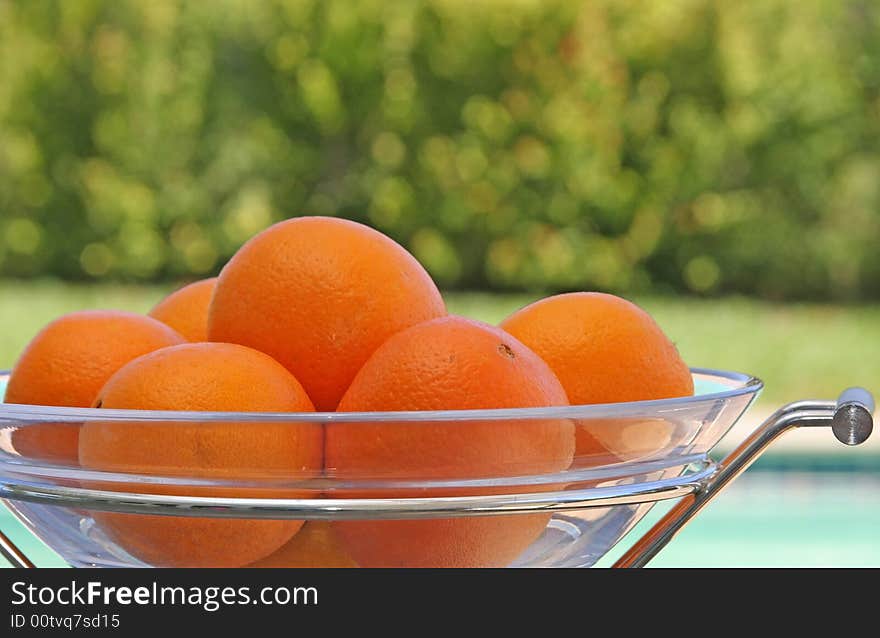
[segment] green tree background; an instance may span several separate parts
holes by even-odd
[[[77,280],[160,281],[215,273],[243,241],[275,220],[302,214],[338,215],[370,223],[408,246],[445,288],[540,291],[593,288],[619,292],[747,293],[774,299],[879,299],[880,278],[880,4],[866,0],[728,2],[721,0],[543,0],[327,0],[102,1],[0,0],[0,276],[23,278],[48,275]]]

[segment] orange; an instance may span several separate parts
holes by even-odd
[[[319,410],[333,410],[364,362],[387,338],[405,328],[446,313],[443,301],[430,276],[406,250],[386,236],[357,222],[325,217],[302,217],[277,223],[246,242],[221,272],[209,313],[209,340],[243,344],[273,356],[298,378]]]
[[[322,463],[322,434],[320,425],[294,422],[269,422],[256,420],[245,422],[147,422],[91,421],[83,425],[79,443],[80,462],[86,469],[177,477],[178,481],[189,479],[223,479],[256,485],[255,489],[174,485],[167,481],[137,485],[140,492],[175,495],[283,497],[291,494],[258,486],[261,480],[298,480],[319,475]],[[101,390],[95,407],[112,409],[228,411],[245,412],[311,412],[314,408],[298,381],[282,366],[267,355],[239,345],[200,342],[163,349],[136,359],[119,370]],[[302,521],[229,519],[95,513],[95,517],[105,532],[127,551],[148,564],[164,566],[241,566],[265,557],[284,545],[301,526]],[[110,483],[102,489],[126,489]]]
[[[332,524],[326,521],[315,520],[306,522],[299,532],[285,545],[270,556],[249,565],[249,567],[262,568],[282,567],[287,568],[353,568],[358,566],[342,547]]]
[[[501,327],[519,339],[549,364],[563,385],[572,404],[590,404],[624,402],[690,396],[694,392],[693,380],[688,367],[673,344],[649,314],[631,302],[613,295],[591,292],[581,292],[558,295],[540,300],[516,312],[502,322]],[[625,451],[611,435],[612,429],[594,421],[591,425],[592,434],[612,451],[621,452],[628,459],[632,449],[641,449],[642,455],[660,439],[650,427],[644,430],[650,441],[635,442],[630,432]],[[586,427],[578,430],[578,456],[589,454],[595,449],[595,440],[587,435]]]
[[[647,416],[640,417],[605,417],[577,419],[575,463],[573,467],[578,469],[603,465],[625,461],[646,460],[662,455],[666,457],[675,446],[688,446],[688,429],[672,420]]]
[[[12,431],[11,436],[12,447],[18,454],[27,459],[45,461],[56,464],[67,465],[78,465],[78,441],[80,424],[75,422],[42,422],[25,424]]]
[[[166,324],[174,329],[190,342],[200,342],[207,341],[207,323],[208,311],[217,278],[211,278],[194,282],[175,291],[161,301],[149,312],[150,316]]]
[[[78,407],[90,407],[103,384],[122,366],[137,357],[155,350],[185,342],[179,334],[164,324],[151,318],[120,311],[82,311],[65,315],[53,321],[35,336],[20,356],[9,378],[5,402],[23,404]],[[61,463],[76,464],[77,458],[78,423],[42,423],[23,426],[12,433],[12,445],[21,455]]]
[[[516,339],[497,328],[458,317],[450,316],[425,322],[398,333],[380,346],[359,372],[339,404],[339,412],[503,408],[568,405],[565,391],[547,364]],[[548,418],[529,420],[498,420],[443,422],[330,423],[325,432],[325,474],[344,480],[409,480],[498,479],[562,471],[571,463],[574,445],[573,425],[569,420]],[[420,567],[499,566],[511,563],[545,529],[549,514],[445,519],[335,522],[343,545],[361,566],[416,566]],[[513,489],[508,487],[439,488],[423,491],[389,488],[358,494],[377,497],[430,496],[500,493]],[[338,496],[355,496],[342,490]],[[526,491],[541,489],[530,485]]]
[[[88,407],[93,403],[98,392],[112,374],[134,358],[161,348],[183,343],[184,339],[175,331],[157,320],[132,313],[116,311],[82,311],[65,315],[53,321],[37,334],[20,356],[10,376],[5,399],[7,403],[79,407]]]
[[[501,323],[502,328],[519,339],[548,363],[564,386],[572,404],[611,403],[687,396],[693,393],[693,381],[689,370],[676,348],[649,314],[631,302],[610,294],[581,292],[558,295],[540,300],[516,312]]]

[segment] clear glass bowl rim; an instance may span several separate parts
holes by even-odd
[[[280,484],[219,479],[198,480],[193,477],[172,477],[96,471],[44,463],[37,459],[25,459],[0,465],[0,499],[132,513],[244,518],[422,518],[481,515],[643,503],[677,497],[696,489],[715,471],[704,453],[683,454],[672,451],[671,455],[538,475],[440,480],[403,479],[328,477],[298,480],[280,479]],[[740,397],[749,400],[739,408],[745,410],[764,385],[757,377],[735,372],[702,368],[691,368],[696,380],[704,380],[726,389],[706,388],[707,392],[688,397],[623,403],[511,409],[340,413],[274,413],[117,410],[0,404],[0,422],[23,426],[45,422],[122,421],[146,423],[176,421],[201,422],[307,422],[328,424],[341,422],[410,423],[444,421],[458,423],[493,420],[582,419],[607,419],[660,416],[698,418],[705,428],[722,406]],[[182,488],[217,487],[246,487],[304,489],[321,497],[269,499],[247,496],[212,497],[189,493],[177,496],[142,493],[141,484],[171,479]],[[499,488],[489,493],[457,496],[432,495],[381,497],[386,488],[445,488],[451,487]],[[616,486],[598,487],[583,482],[626,480],[646,473],[676,469],[677,476]],[[128,485],[131,491],[106,491],[78,484],[88,480]],[[375,497],[344,498],[345,489],[373,489]],[[544,490],[535,486],[565,484],[565,489]],[[56,479],[76,481],[76,485],[58,484]],[[333,498],[327,498],[327,488],[339,493]]]
[[[736,386],[721,391],[676,398],[615,403],[526,408],[366,412],[308,412],[296,413],[250,412],[174,411],[58,407],[0,403],[0,420],[14,420],[23,422],[126,421],[287,422],[292,421],[314,423],[361,423],[449,421],[523,420],[557,418],[581,419],[614,417],[660,413],[689,408],[707,402],[728,400],[745,395],[756,395],[764,386],[759,378],[748,374],[724,370],[694,367],[690,369],[692,374],[735,382]],[[0,371],[0,377],[8,376],[9,371]]]

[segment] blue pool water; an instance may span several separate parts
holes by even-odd
[[[862,467],[855,471],[844,470],[807,472],[774,469],[781,458],[768,456],[739,478],[701,512],[652,562],[652,566],[671,567],[757,567],[790,566],[841,567],[880,566],[880,472]],[[631,533],[629,542],[648,529],[669,506],[659,504]],[[627,548],[625,540],[598,564],[609,565]],[[805,468],[810,466],[809,459],[797,459]],[[792,459],[781,459],[787,465]]]

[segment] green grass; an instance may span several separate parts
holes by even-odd
[[[778,304],[739,298],[715,300],[663,297],[635,297],[635,301],[649,311],[677,344],[682,354],[691,366],[722,368],[751,373],[764,379],[766,386],[762,402],[767,404],[807,397],[831,398],[846,386],[858,384],[880,392],[880,305],[852,306]],[[75,285],[48,281],[26,282],[0,281],[0,368],[11,367],[20,351],[40,328],[55,317],[70,311],[91,308],[115,308],[144,313],[173,287],[168,286]],[[494,323],[516,309],[534,300],[534,295],[497,295],[478,293],[454,293],[446,295],[450,311]]]

